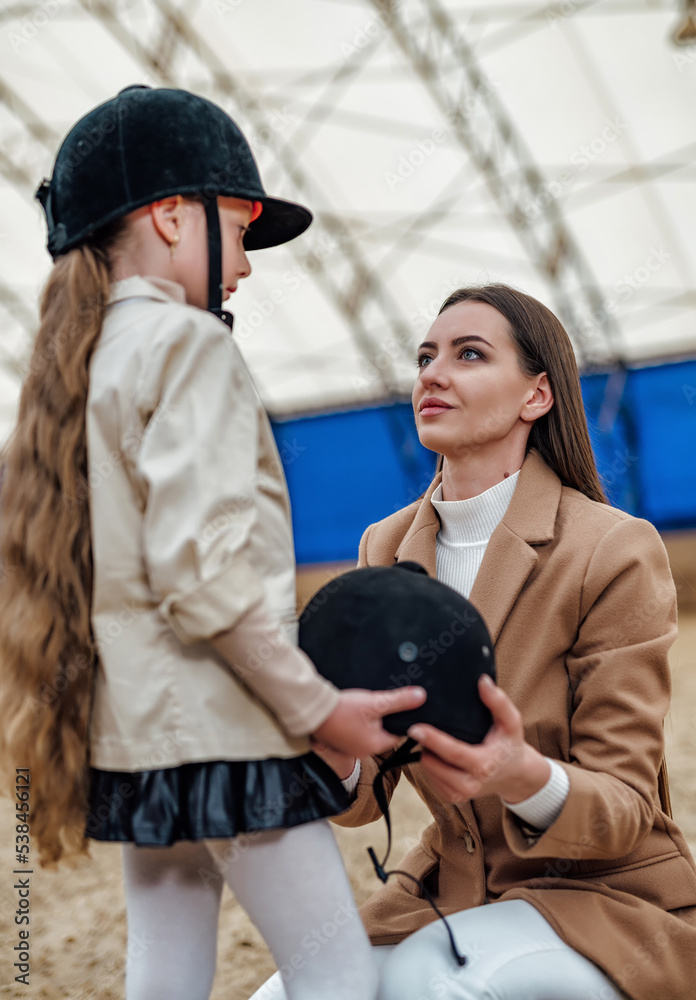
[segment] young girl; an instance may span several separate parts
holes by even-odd
[[[467,745],[423,723],[408,730],[423,748],[421,761],[402,770],[431,810],[434,821],[397,867],[426,882],[469,962],[461,969],[453,961],[444,927],[412,883],[397,876],[376,892],[361,911],[381,970],[380,1000],[693,1000],[696,977],[696,869],[685,839],[671,817],[663,759],[663,720],[669,706],[670,676],[667,652],[676,635],[676,597],[665,549],[653,525],[607,505],[592,454],[572,346],[558,319],[538,301],[505,285],[462,289],[449,296],[418,351],[412,406],[421,443],[441,456],[438,472],[422,499],[366,529],[360,548],[360,565],[379,566],[412,559],[470,599],[485,619],[494,642],[498,685],[482,680],[479,691],[495,722],[481,746]],[[360,772],[353,808],[337,819],[343,825],[361,825],[382,815],[370,791],[379,761],[326,753],[341,778]],[[282,983],[258,991],[258,1000],[281,1000]],[[400,775],[391,771],[385,786],[390,796]]]
[[[397,741],[381,728],[381,715],[421,702],[424,693],[412,688],[390,698],[359,690],[339,694],[296,647],[294,558],[286,484],[268,420],[221,311],[222,288],[230,295],[251,271],[245,251],[284,242],[305,230],[312,217],[303,207],[266,196],[245,138],[221,108],[184,91],[134,87],[92,111],[72,129],[58,152],[52,178],[40,188],[55,264],[42,299],[40,328],[21,400],[17,428],[6,454],[0,545],[4,574],[0,590],[1,750],[4,759],[30,773],[30,826],[43,863],[86,849],[85,836],[122,843],[129,940],[127,1000],[206,1000],[215,970],[217,921],[223,877],[266,939],[293,997],[309,1000],[373,998],[375,978],[367,942],[327,818],[349,802],[334,772],[309,750],[309,736],[343,753],[361,755],[387,750]],[[331,919],[337,930],[318,950],[311,933]]]

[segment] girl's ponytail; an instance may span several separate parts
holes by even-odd
[[[14,798],[15,768],[30,776],[28,821],[42,864],[55,862],[65,855],[86,852],[85,828],[88,772],[88,728],[96,653],[91,631],[92,562],[86,436],[86,410],[90,359],[99,337],[110,292],[109,250],[123,227],[122,222],[56,260],[42,297],[39,330],[21,395],[17,427],[6,449],[0,506],[0,754]]]

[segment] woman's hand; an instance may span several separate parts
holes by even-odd
[[[481,700],[492,712],[493,724],[481,745],[474,745],[458,740],[427,724],[418,724],[409,728],[409,735],[423,746],[421,762],[434,784],[447,801],[458,802],[495,794],[512,804],[522,801],[539,791],[548,781],[551,771],[548,761],[524,739],[521,714],[508,697],[486,674],[478,680]]]
[[[396,690],[375,692],[361,689],[342,690],[338,705],[325,721],[312,735],[314,744],[322,744],[329,751],[333,751],[341,771],[346,768],[348,758],[352,759],[354,767],[355,758],[385,752],[397,746],[403,738],[389,733],[382,727],[382,717],[388,714],[413,709],[427,700],[424,688],[410,686]],[[340,776],[340,772],[327,756],[325,751],[323,755]],[[352,765],[346,777],[353,771]]]

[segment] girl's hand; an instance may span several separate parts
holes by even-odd
[[[397,746],[403,738],[389,733],[382,727],[382,716],[415,708],[426,700],[426,691],[418,687],[407,687],[395,690],[375,692],[361,689],[342,690],[338,705],[327,719],[312,735],[314,743],[323,744],[328,750],[338,754],[337,760],[342,771],[346,766],[346,758],[350,757],[354,762],[355,758],[385,752]],[[346,776],[352,772],[352,765]]]
[[[410,728],[408,734],[423,746],[421,761],[439,791],[448,802],[459,802],[495,794],[512,804],[522,801],[539,791],[548,781],[551,771],[548,761],[524,739],[521,714],[508,697],[486,674],[479,679],[479,696],[493,714],[493,725],[481,745],[474,745],[458,740],[427,724],[418,724]]]

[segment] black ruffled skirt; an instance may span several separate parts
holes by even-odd
[[[138,772],[117,772],[92,769],[86,832],[87,837],[101,841],[132,842],[140,846],[169,846],[177,841],[235,837],[244,832],[291,827],[339,814],[349,808],[350,798],[336,774],[320,757],[311,752],[295,758],[273,758],[256,761],[220,761],[187,763],[176,767]]]

